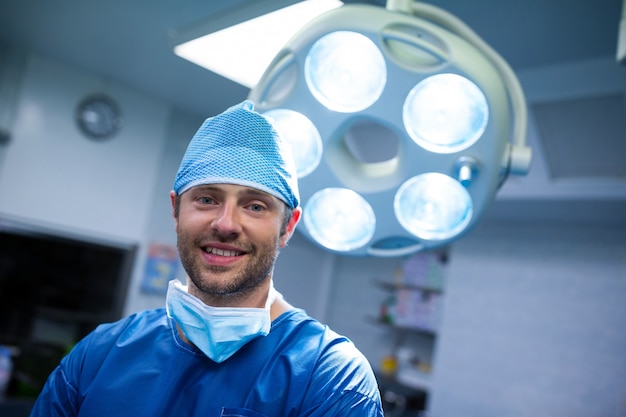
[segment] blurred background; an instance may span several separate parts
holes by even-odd
[[[429,2],[458,16],[504,57],[519,77],[529,105],[528,145],[534,150],[529,175],[509,179],[478,226],[456,242],[436,250],[394,258],[351,257],[327,252],[298,233],[279,257],[274,283],[289,301],[353,340],[368,358],[380,379],[387,415],[460,416],[626,416],[626,66],[615,58],[623,5],[620,0],[573,2],[565,0],[434,0]],[[247,98],[250,89],[174,55],[174,41],[183,30],[251,7],[255,0],[112,2],[78,1],[0,0],[0,346],[0,357],[11,357],[11,378],[0,403],[0,415],[24,415],[49,373],[68,349],[95,326],[147,308],[163,307],[166,280],[184,275],[178,262],[168,193],[186,145],[202,121]],[[104,140],[88,136],[77,123],[78,106],[92,94],[107,95],[122,114],[119,132]],[[359,2],[385,7],[384,1]]]

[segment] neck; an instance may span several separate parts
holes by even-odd
[[[202,290],[194,284],[193,280],[187,277],[187,291],[207,305],[213,307],[249,308],[265,308],[266,303],[270,288],[272,287],[272,281],[270,276],[255,287],[242,290],[232,293],[223,294],[207,292]]]
[[[286,312],[294,308],[293,306],[286,301],[284,299],[280,293],[277,293],[276,299],[271,306],[270,311],[270,317],[272,321],[273,321],[281,315]]]
[[[193,295],[209,306],[216,307],[264,308],[268,297],[270,288],[273,288],[273,282],[271,276],[259,286],[244,296],[237,297],[225,296],[217,296],[203,292],[193,284],[192,280],[187,278],[188,292]],[[272,321],[285,312],[295,308],[285,300],[280,293],[275,292],[276,296],[274,301],[270,307],[270,316]]]

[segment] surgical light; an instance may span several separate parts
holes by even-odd
[[[486,99],[483,93],[475,84],[465,77],[455,74],[439,74],[428,77],[421,81],[409,92],[403,107],[403,123],[410,137],[420,146],[433,152],[442,153],[451,153],[468,148],[482,136],[486,127],[489,113]]]
[[[323,36],[313,44],[305,59],[304,73],[308,87],[314,96],[329,109],[340,112],[355,112],[365,109],[378,100],[385,86],[386,80],[386,66],[384,57],[378,48],[368,37],[352,31],[336,31]]]
[[[526,101],[518,79],[505,61],[466,25],[454,16],[434,6],[406,0],[389,0],[386,8],[361,4],[347,4],[320,15],[297,32],[276,55],[248,97],[256,103],[257,110],[274,118],[277,125],[286,124],[279,114],[299,114],[301,128],[282,128],[296,150],[300,193],[303,209],[303,225],[298,229],[309,239],[327,250],[342,254],[366,256],[400,256],[449,244],[469,231],[480,219],[509,175],[527,173],[532,151],[525,145],[527,117]],[[308,139],[307,131],[315,131],[321,140]]]
[[[274,109],[265,113],[272,121],[275,128],[287,139],[291,146],[293,156],[297,171],[298,178],[302,178],[309,174],[316,169],[321,160],[323,151],[323,144],[319,132],[313,123],[305,116],[301,113],[287,109]]]
[[[394,200],[394,212],[400,223],[406,230],[422,240],[444,240],[455,236],[465,229],[471,220],[473,211],[471,198],[467,190],[457,181],[443,174],[431,172],[419,175],[408,180],[399,187]]]
[[[339,251],[349,251],[361,248],[370,241],[374,233],[376,222],[375,215],[371,207],[364,198],[352,190],[344,188],[326,188],[315,193],[304,205],[303,216],[305,225],[315,240],[327,248]]]

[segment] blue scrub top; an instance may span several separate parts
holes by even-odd
[[[273,321],[269,335],[254,339],[223,363],[214,362],[197,349],[181,340],[172,319],[168,318],[163,308],[139,313],[114,323],[102,325],[80,342],[51,374],[33,408],[31,416],[168,416],[236,417],[323,416],[378,417],[383,415],[377,383],[369,363],[351,342],[297,309],[286,312]]]

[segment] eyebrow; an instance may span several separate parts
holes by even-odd
[[[260,198],[268,198],[275,199],[277,198],[268,193],[257,189],[241,185],[233,184],[227,184],[230,185],[236,185],[241,188],[237,195],[250,196],[257,196]],[[225,192],[223,188],[218,185],[220,184],[205,184],[197,187],[198,190],[205,190],[223,193]]]

